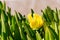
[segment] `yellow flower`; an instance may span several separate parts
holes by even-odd
[[[35,13],[34,13],[32,18],[31,14],[28,15],[28,19],[30,26],[33,30],[36,30],[42,27],[43,23],[43,20],[41,16]]]

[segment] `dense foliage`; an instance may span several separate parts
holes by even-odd
[[[35,12],[31,9],[31,13],[30,16],[28,15],[29,16],[28,18],[27,17],[25,17],[25,15],[21,15],[21,13],[15,11],[15,15],[11,15],[11,8],[8,7],[6,11],[6,3],[5,2],[3,3],[0,1],[0,40],[43,40],[44,39],[44,40],[60,40],[60,18],[59,17],[60,17],[60,10],[57,10],[57,7],[56,10],[53,10],[50,7],[48,7],[45,9],[40,11],[44,14],[40,17],[40,15],[37,14],[35,14]],[[37,30],[35,30],[37,28]],[[9,10],[7,11],[7,10]],[[35,29],[34,28],[35,28]],[[33,29],[34,29],[34,30]]]

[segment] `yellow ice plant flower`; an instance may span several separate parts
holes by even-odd
[[[32,18],[31,14],[28,14],[28,19],[30,26],[33,30],[36,30],[42,27],[43,23],[43,20],[41,16],[35,13],[34,13]]]

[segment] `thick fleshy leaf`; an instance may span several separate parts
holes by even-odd
[[[49,40],[49,31],[47,27],[45,29],[45,40]]]
[[[59,38],[55,31],[49,26],[50,27],[48,27],[50,32],[55,39],[58,40]]]
[[[30,26],[25,23],[24,25],[26,25],[24,27],[28,36],[29,36],[31,40],[36,40],[35,37],[36,39],[34,31],[31,29],[30,30]]]
[[[36,33],[36,40],[42,40],[42,39],[39,33],[38,32],[37,30]]]
[[[6,32],[5,25],[6,27],[5,22],[5,17],[7,16],[5,16],[3,11],[2,10],[1,17],[2,29],[1,28],[2,32],[1,33],[2,37],[0,37],[4,40],[7,38],[3,37],[6,35],[4,35]]]
[[[19,22],[18,20],[18,16],[16,11],[15,18],[20,31],[21,39],[23,40],[27,40],[27,39],[24,33],[22,26],[22,22]]]

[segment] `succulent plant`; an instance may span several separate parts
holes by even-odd
[[[3,4],[0,0],[0,40],[60,40],[60,9],[59,11],[56,7],[56,10],[52,10],[49,6],[46,6],[48,7],[43,10],[40,11],[44,14],[41,16],[39,15],[32,10],[34,9],[31,9],[31,12],[30,17],[28,14],[29,18],[25,17],[25,15],[23,15],[20,13],[15,11],[15,15],[11,15],[12,13],[11,12],[11,8],[8,7],[7,10],[9,11],[6,11],[6,4],[4,1]],[[30,24],[31,24],[31,25],[30,26]],[[34,29],[34,30],[33,31],[33,29]],[[36,29],[37,29],[37,30],[36,31]]]

